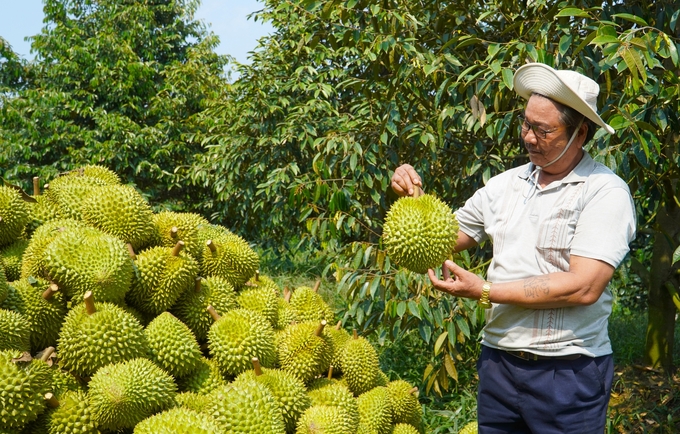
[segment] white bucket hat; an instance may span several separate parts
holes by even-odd
[[[574,109],[605,129],[608,133],[612,134],[616,131],[597,114],[597,98],[600,89],[598,84],[593,80],[575,71],[563,70],[556,70],[547,65],[540,63],[529,63],[519,68],[514,74],[514,88],[518,95],[528,100],[532,93],[538,93]]]

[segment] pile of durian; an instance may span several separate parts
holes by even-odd
[[[7,185],[0,186],[0,430],[0,434],[134,433],[139,434],[190,433],[257,433],[402,434],[422,432],[422,412],[415,387],[403,380],[389,381],[380,368],[375,348],[365,339],[336,325],[333,311],[313,287],[281,288],[270,278],[259,273],[259,256],[244,239],[196,214],[167,211],[154,213],[146,200],[134,187],[122,185],[117,174],[101,166],[90,165],[54,178],[40,195],[40,183],[35,179],[33,196]]]

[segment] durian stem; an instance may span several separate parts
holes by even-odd
[[[285,287],[283,293],[283,297],[285,302],[289,303],[292,295],[292,293],[288,287]]]
[[[257,357],[253,357],[251,360],[254,370],[256,376],[260,376],[263,374],[259,360]]]
[[[55,349],[54,347],[50,346],[51,347],[47,347],[42,353],[40,360],[44,362],[47,362],[52,354],[54,353]]]
[[[46,290],[42,293],[42,298],[46,300],[50,300],[53,296],[59,289],[59,288],[55,283],[51,283]]]
[[[319,325],[315,332],[316,337],[320,337],[323,332],[323,330],[327,324],[327,322],[326,320],[322,320]]]
[[[127,243],[126,245],[128,250],[128,253],[132,260],[136,260],[136,254],[135,254],[133,246],[132,247],[131,243]]]
[[[414,189],[413,198],[417,198],[424,194],[424,192],[420,186],[413,186],[415,187]]]
[[[333,371],[334,368],[332,364],[331,366],[330,364],[327,376],[328,379],[332,379]]]
[[[210,314],[214,320],[214,321],[218,321],[221,317],[219,314],[212,305],[209,305],[206,309]]]
[[[413,387],[409,392],[409,394],[413,395],[417,393],[418,391],[418,387]]]
[[[55,408],[59,407],[60,403],[59,402],[54,396],[52,392],[49,392],[44,395],[45,400],[47,404],[50,408]]]
[[[49,189],[49,183],[48,183],[44,185],[43,190],[45,191]]]
[[[211,240],[207,240],[206,242],[206,246],[209,248],[212,253],[214,253],[216,252],[216,248],[215,243]]]
[[[94,299],[93,295],[91,291],[87,291],[85,295],[84,296],[84,301],[88,315],[93,315],[96,311],[96,309],[94,303]]]
[[[181,240],[177,242],[172,251],[172,256],[178,256],[180,252],[183,248],[185,244],[182,240]]]
[[[202,279],[199,275],[199,277],[196,277],[195,281],[195,285],[194,289],[196,293],[200,292],[201,288],[201,285]]]
[[[170,231],[170,235],[173,239],[177,238],[178,234],[178,228],[175,226],[173,226]]]
[[[353,329],[353,339],[356,339],[354,340],[358,339],[358,333],[356,329]]]
[[[342,320],[339,320],[337,323],[335,328],[337,329],[335,330],[340,330],[341,328]]]
[[[255,279],[253,279],[257,282],[259,282],[260,271],[258,270],[256,270],[255,275]]]
[[[33,176],[33,188],[34,196],[36,196],[40,195],[40,182],[39,177],[35,176],[34,178]]]
[[[319,290],[321,282],[321,279],[318,279],[315,284],[313,288],[313,290],[315,293]]]

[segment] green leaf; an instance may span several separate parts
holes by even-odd
[[[421,317],[420,311],[417,304],[414,300],[410,299],[408,303],[408,307],[411,314],[419,319],[423,319]]]
[[[442,346],[446,340],[447,336],[448,336],[448,332],[444,331],[444,332],[440,334],[435,343],[434,350],[434,352],[435,356],[439,354]]]
[[[612,43],[620,44],[620,42],[618,38],[613,36],[605,35],[594,37],[590,43],[590,44],[599,45],[607,44]]]
[[[559,11],[555,16],[556,18],[563,17],[580,17],[587,18],[591,16],[585,11],[581,9],[573,7],[568,7]]]
[[[643,26],[648,26],[647,22],[643,19],[635,15],[630,14],[626,13],[619,13],[617,14],[613,14],[612,17],[615,18],[620,18],[627,21]]]
[[[407,307],[406,302],[402,301],[401,300],[398,304],[397,309],[397,314],[399,317],[403,317],[406,311]]]
[[[680,245],[675,251],[673,254],[672,264],[674,265],[678,262],[680,261]]]
[[[559,45],[559,53],[564,56],[572,44],[572,36],[570,35],[564,35],[560,38]]]
[[[508,89],[513,90],[514,85],[513,82],[514,76],[514,72],[513,70],[508,68],[504,68],[502,72],[503,81],[504,83]]]

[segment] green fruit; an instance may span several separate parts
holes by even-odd
[[[216,423],[213,419],[196,411],[181,407],[177,407],[157,414],[150,417],[137,424],[134,430],[134,434],[175,434],[180,433],[203,434],[221,434],[224,432]]]
[[[225,375],[234,377],[243,372],[252,368],[252,358],[258,358],[263,367],[273,367],[276,362],[276,353],[274,332],[271,326],[261,314],[244,309],[235,309],[227,312],[212,325],[208,333],[208,342],[210,353],[220,368],[221,372]]]
[[[29,321],[24,316],[17,312],[4,309],[0,309],[0,351],[13,350],[30,352],[30,346],[31,326]]]
[[[120,178],[115,172],[108,168],[100,165],[85,165],[61,175],[67,177],[88,177],[95,178],[104,184],[109,185],[113,185],[120,184]]]
[[[178,393],[175,397],[175,401],[178,406],[198,412],[203,413],[207,412],[208,405],[210,404],[210,397],[206,394],[202,394],[194,392],[184,392]]]
[[[307,384],[319,375],[323,375],[328,371],[333,351],[332,342],[324,330],[325,321],[320,323],[305,323],[293,324],[281,332],[277,339],[277,350],[281,369],[291,373]]]
[[[390,434],[392,429],[391,420],[391,404],[389,398],[389,394],[386,387],[375,387],[357,397],[357,402],[359,413],[359,432],[374,432],[377,434]]]
[[[419,434],[419,431],[414,426],[404,423],[398,423],[400,424],[395,424],[392,434]]]
[[[9,292],[9,288],[4,269],[1,263],[0,266],[0,307],[7,297]]]
[[[7,281],[14,281],[20,278],[21,271],[22,257],[25,250],[28,245],[28,240],[20,239],[0,250],[0,262],[4,268]]]
[[[387,253],[395,263],[417,273],[426,273],[428,269],[433,269],[441,265],[451,254],[456,244],[457,239],[458,225],[454,215],[448,205],[434,196],[426,194],[417,197],[402,197],[393,204],[387,214],[383,229],[383,240]]]
[[[10,294],[5,303],[25,317],[30,326],[30,343],[31,351],[35,352],[51,346],[56,346],[58,335],[67,312],[67,307],[64,295],[56,289],[56,285],[51,285],[48,281],[41,279],[26,278],[11,283]]]
[[[14,243],[21,235],[30,219],[29,214],[29,207],[18,191],[10,187],[4,185],[0,185],[0,247]]]
[[[132,428],[137,424],[153,414],[173,406],[176,393],[176,386],[172,377],[148,359],[138,358],[122,362],[107,365],[98,370],[93,376],[89,384],[89,396],[95,421],[98,427],[109,430]]]
[[[82,208],[82,220],[88,224],[118,238],[125,243],[130,243],[135,250],[143,248],[150,242],[154,229],[152,220],[153,214],[148,203],[134,187],[122,185],[108,185],[95,188],[90,192]]]
[[[478,432],[478,422],[476,421],[472,421],[465,425],[458,433],[459,434],[477,434]]]
[[[286,432],[283,417],[278,404],[267,387],[253,380],[245,380],[215,390],[210,396],[211,402],[207,411],[227,433],[283,434]]]
[[[362,337],[357,337],[346,341],[341,358],[341,364],[343,372],[347,385],[354,395],[358,396],[376,387],[380,368],[378,356],[376,351],[369,341]]]
[[[38,195],[36,196],[32,196],[36,202],[28,202],[29,206],[29,215],[30,219],[26,227],[26,232],[28,235],[32,235],[38,227],[49,221],[60,218],[59,210],[59,206],[46,195]]]
[[[297,322],[317,322],[323,320],[333,324],[335,316],[333,311],[327,303],[323,299],[313,288],[303,286],[295,289],[292,294],[290,301],[291,308],[295,313]]]
[[[6,430],[10,432],[17,432],[21,427],[34,420],[45,410],[44,395],[48,392],[51,376],[49,367],[41,360],[31,359],[30,354],[11,350],[13,351],[0,351],[0,430]]]
[[[30,239],[22,258],[21,275],[22,278],[33,277],[37,278],[46,276],[44,267],[45,263],[45,250],[51,243],[56,238],[64,231],[71,228],[77,229],[86,227],[82,222],[72,219],[58,219],[49,221],[37,228]]]
[[[290,303],[283,298],[278,298],[277,303],[277,321],[274,326],[275,330],[283,330],[291,324],[291,323],[296,322],[296,315],[291,306],[290,307]]]
[[[272,395],[279,405],[284,421],[286,431],[290,433],[295,431],[296,422],[304,410],[310,406],[310,399],[307,393],[304,383],[290,373],[277,369],[258,368],[258,370],[249,370],[239,375],[236,379],[234,384],[240,381],[249,380],[254,380],[268,388]]]
[[[338,408],[344,413],[343,424],[349,432],[355,432],[359,423],[359,415],[357,402],[352,393],[345,385],[336,381],[331,382],[315,380],[308,388],[308,395],[313,406],[329,406]]]
[[[98,187],[108,185],[108,182],[96,177],[81,175],[75,172],[70,172],[69,174],[60,176],[52,180],[45,192],[46,198],[56,204],[58,208],[58,213],[61,218],[69,218],[77,220],[82,220],[83,209],[89,199],[89,195]]]
[[[401,423],[408,424],[419,428],[422,424],[423,411],[417,396],[417,389],[407,382],[403,380],[395,380],[386,385],[392,407],[392,419],[394,424]]]
[[[181,294],[192,289],[198,274],[198,265],[195,259],[183,252],[179,251],[180,248],[153,247],[141,252],[135,260],[135,273],[131,288],[126,298],[129,304],[146,314],[157,315],[171,308],[179,298]]]
[[[111,363],[115,363],[147,356],[148,345],[142,326],[132,315],[116,305],[109,303],[94,303],[95,313],[89,314],[86,305],[82,304],[73,307],[66,317],[59,336],[57,348],[62,368],[78,375],[87,377],[92,375],[100,368]]]
[[[147,326],[145,330],[149,351],[149,358],[168,373],[176,377],[182,377],[192,372],[198,367],[202,356],[199,345],[190,329],[169,312],[164,312],[157,317]]]
[[[224,378],[215,360],[202,357],[197,364],[196,369],[185,376],[177,379],[178,386],[180,391],[193,392],[206,395],[215,389],[221,386],[227,385],[227,381]]]
[[[87,394],[83,391],[70,391],[63,394],[58,400],[59,406],[47,412],[45,422],[48,429],[47,434],[100,434],[92,418],[92,411]]]
[[[170,247],[174,247],[180,239],[185,243],[185,249],[187,253],[199,261],[203,246],[198,234],[198,229],[200,225],[209,225],[208,221],[198,214],[167,211],[163,211],[153,216],[152,221],[154,225],[152,237],[152,244],[157,246]]]
[[[347,422],[347,416],[340,407],[320,405],[314,405],[306,410],[298,420],[297,425],[296,434],[354,434],[356,431],[356,425],[353,430]]]
[[[44,269],[47,276],[56,283],[68,298],[81,300],[86,292],[91,291],[97,301],[121,302],[130,288],[133,272],[133,265],[126,247],[124,243],[118,239],[97,229],[85,227],[76,229],[65,229],[47,246],[44,252]]]
[[[236,294],[232,285],[225,278],[214,276],[206,279],[200,279],[194,286],[193,290],[188,290],[182,293],[171,309],[171,312],[191,329],[199,342],[206,342],[208,331],[214,321],[206,309],[212,305],[219,315],[225,314],[229,310],[237,308]]]
[[[333,352],[332,357],[330,362],[333,369],[334,374],[338,374],[342,372],[342,356],[345,345],[352,337],[345,329],[341,328],[341,323],[339,322],[335,327],[329,327],[325,329],[332,342]]]
[[[200,225],[199,230],[199,238],[202,242],[201,265],[201,273],[205,276],[220,276],[225,278],[236,287],[248,281],[255,273],[259,267],[259,256],[248,244],[245,240],[223,227],[214,225],[208,226]]]
[[[247,309],[261,314],[273,327],[278,321],[278,304],[279,296],[278,291],[271,287],[267,286],[257,286],[255,287],[245,287],[239,294],[237,298],[237,302],[241,308]]]

